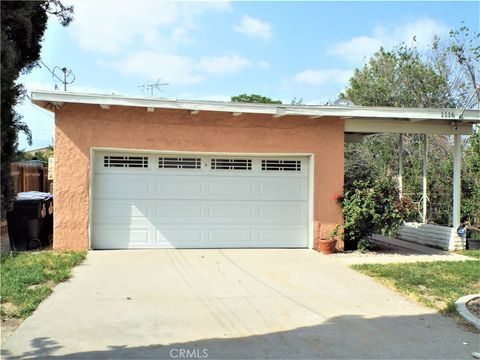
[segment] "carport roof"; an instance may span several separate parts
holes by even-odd
[[[98,105],[104,109],[108,109],[112,106],[142,107],[151,113],[157,109],[173,109],[189,111],[193,114],[203,111],[226,112],[236,116],[244,114],[261,114],[279,117],[293,115],[313,118],[332,117],[339,117],[345,120],[345,132],[360,133],[371,133],[382,132],[405,133],[458,134],[469,134],[472,130],[472,124],[480,122],[480,110],[411,108],[347,106],[311,105],[263,104],[196,100],[191,100],[145,97],[137,97],[117,95],[109,95],[67,92],[32,91],[32,103],[48,110],[52,111],[66,103]]]

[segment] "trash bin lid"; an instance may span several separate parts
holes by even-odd
[[[53,197],[54,196],[50,193],[46,192],[31,191],[29,192],[21,192],[17,194],[17,198],[16,199],[17,201],[34,200],[47,200]]]

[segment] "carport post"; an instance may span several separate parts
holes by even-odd
[[[403,146],[403,134],[399,134],[399,143],[398,160],[399,164],[398,171],[398,176],[399,196],[400,201],[403,197]]]
[[[424,224],[428,223],[427,222],[427,134],[423,134],[423,171],[422,192],[422,201],[423,199],[422,208],[422,219]]]
[[[453,209],[452,220],[454,229],[458,228],[461,222],[461,213],[460,209],[461,205],[461,160],[462,153],[461,144],[461,136],[458,134],[454,134],[453,160]]]

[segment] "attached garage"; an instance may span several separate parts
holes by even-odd
[[[321,106],[222,102],[39,91],[31,93],[33,103],[55,113],[54,226],[53,249],[216,248],[317,248],[319,238],[325,238],[343,219],[342,210],[336,200],[343,192],[344,168],[344,145],[346,141],[360,141],[365,134],[386,133],[453,134],[455,143],[454,182],[454,224],[460,220],[460,135],[472,133],[472,124],[480,121],[478,111],[468,110],[415,109],[348,106]],[[341,249],[344,243],[337,241],[337,247]]]
[[[192,154],[107,152],[99,150],[94,152],[92,224],[92,249],[152,248],[308,248],[309,178],[309,158],[286,156],[279,157],[223,154],[213,155]]]

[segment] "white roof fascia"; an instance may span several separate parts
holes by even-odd
[[[424,121],[439,120],[443,122],[448,121],[455,121],[480,123],[480,110],[465,110],[461,118],[462,109],[437,109],[415,108],[372,107],[350,106],[343,107],[324,105],[300,105],[272,104],[242,103],[198,100],[184,100],[160,98],[133,97],[129,96],[92,94],[65,92],[41,91],[32,91],[32,102],[49,110],[47,103],[69,103],[105,105],[172,109],[196,111],[212,111],[238,113],[250,113],[272,115],[291,115],[316,117],[331,116],[352,118],[350,119],[361,118],[396,119],[418,121]]]

